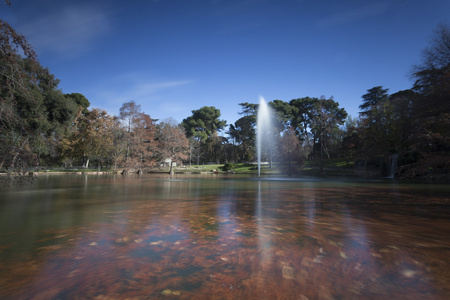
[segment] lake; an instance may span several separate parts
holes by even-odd
[[[449,184],[407,183],[385,179],[375,180],[294,178],[257,178],[232,175],[177,175],[172,179],[165,175],[123,176],[119,175],[40,175],[34,184],[0,191],[0,299],[326,299],[450,299],[450,188]]]

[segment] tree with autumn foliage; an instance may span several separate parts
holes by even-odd
[[[83,166],[87,169],[89,166],[91,160],[96,160],[100,169],[105,163],[105,162],[110,160],[114,147],[114,140],[113,129],[115,125],[115,118],[111,116],[105,111],[101,109],[95,108],[85,114],[81,114],[75,123],[72,133],[67,137],[61,140],[60,145],[61,153],[62,157],[69,158],[78,158],[83,160]]]
[[[157,145],[155,138],[156,131],[155,122],[150,116],[142,111],[140,105],[133,100],[121,104],[119,119],[121,120],[124,131],[122,136],[124,144],[126,144],[124,159],[123,164],[126,170],[133,169],[141,170],[153,166],[155,162],[154,157],[155,149]]]
[[[138,113],[133,119],[133,130],[130,135],[129,160],[128,164],[129,166],[131,161],[135,168],[141,170],[152,166],[156,163],[154,157],[157,150],[158,144],[155,140],[156,136],[156,127],[154,121],[148,114],[142,113]]]
[[[171,162],[170,169],[170,173],[173,173],[173,163],[176,162],[180,162],[180,163],[189,158],[189,141],[186,135],[183,125],[177,123],[172,119],[166,119],[168,120],[159,123],[157,127],[158,128],[157,133],[158,150],[159,156],[161,160],[169,159]]]

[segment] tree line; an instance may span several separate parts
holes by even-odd
[[[398,176],[406,178],[429,175],[436,176],[449,173],[450,167],[450,28],[447,24],[439,24],[429,44],[423,52],[421,63],[414,66],[411,74],[414,84],[410,89],[389,94],[388,89],[378,86],[370,89],[363,96],[363,102],[359,107],[361,111],[360,116],[354,126],[350,127],[343,142],[343,146],[347,154],[353,157],[363,157],[373,164],[379,163],[384,158],[394,155],[398,156]]]
[[[226,121],[220,119],[220,110],[212,106],[206,106],[196,110],[179,124],[171,119],[161,121],[153,119],[134,101],[123,102],[118,116],[112,116],[102,109],[90,107],[90,101],[80,93],[65,94],[58,88],[59,80],[40,64],[30,44],[5,21],[0,20],[0,169],[11,171],[22,171],[43,165],[90,166],[141,170],[152,167],[165,161],[189,164],[240,162],[255,162],[256,117],[259,106],[248,102],[240,102],[241,116],[235,123],[228,126]],[[366,167],[383,171],[387,161],[394,156],[398,157],[399,176],[412,177],[429,173],[448,173],[449,168],[450,72],[450,31],[448,25],[440,24],[437,29],[428,47],[424,50],[422,63],[414,67],[411,75],[415,82],[410,89],[390,94],[388,89],[381,86],[371,87],[363,97],[358,118],[351,118],[335,99],[323,97],[303,97],[288,101],[278,100],[269,101],[269,105],[275,113],[269,146],[264,149],[263,159],[281,164],[286,167],[288,172],[295,172],[305,160],[319,160],[340,157],[354,161],[358,159],[363,160]]]

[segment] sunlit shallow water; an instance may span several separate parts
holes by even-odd
[[[256,178],[236,176],[177,176],[170,181],[169,176],[74,175],[44,176],[32,186],[0,192],[0,299],[259,299],[450,299],[450,189],[448,185],[398,183],[392,180],[365,181],[282,178]]]

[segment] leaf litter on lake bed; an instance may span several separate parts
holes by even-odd
[[[258,232],[258,224],[241,217],[239,224],[221,224],[217,233],[199,230],[195,236],[188,228],[201,228],[206,224],[212,225],[218,223],[212,219],[183,221],[170,214],[166,214],[166,220],[151,225],[154,230],[150,232],[148,226],[126,228],[122,224],[102,224],[109,234],[101,237],[102,230],[89,231],[82,228],[72,230],[68,237],[73,240],[67,244],[56,244],[46,248],[40,248],[40,252],[32,256],[20,257],[29,264],[0,261],[0,269],[8,273],[8,277],[0,279],[0,284],[7,288],[0,295],[10,297],[31,294],[41,297],[57,298],[64,296],[74,298],[94,298],[101,295],[105,298],[119,298],[175,296],[190,298],[216,298],[221,297],[233,299],[290,298],[356,298],[362,295],[379,300],[390,295],[394,297],[430,292],[427,282],[431,272],[442,275],[442,269],[414,262],[423,260],[435,263],[449,261],[441,256],[429,257],[430,249],[402,248],[392,244],[374,244],[354,248],[346,236],[334,235],[321,228],[308,235],[300,229],[283,235],[272,234],[283,230],[282,222],[278,225],[273,225],[265,235],[246,236],[235,234],[231,240],[229,234],[245,231]],[[165,237],[177,234],[181,231],[187,236],[167,242]],[[130,253],[142,248],[142,256],[132,257]],[[101,240],[106,242],[100,247],[89,247]],[[49,288],[49,282],[57,282],[56,286]],[[340,228],[335,228],[332,232],[338,232]],[[372,253],[379,254],[375,258]],[[447,282],[440,277],[442,283]],[[21,278],[21,274],[28,274]]]

